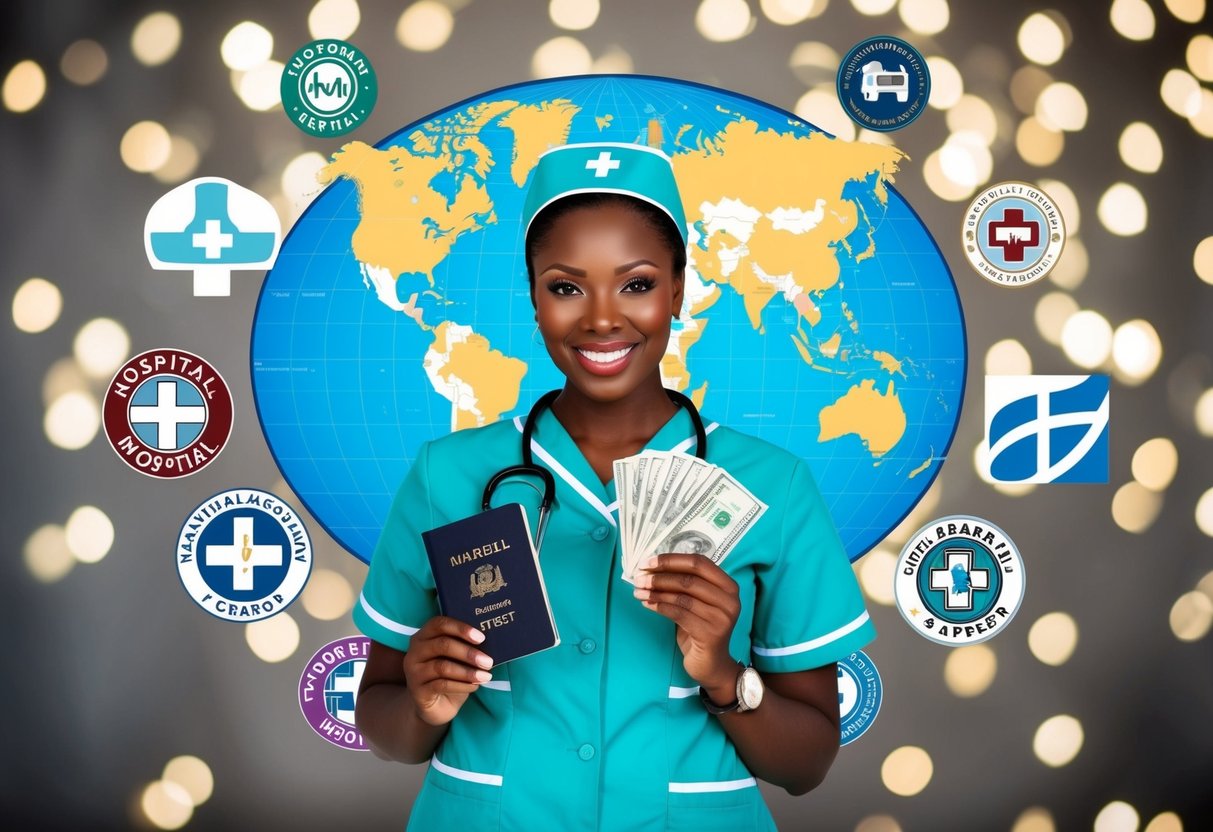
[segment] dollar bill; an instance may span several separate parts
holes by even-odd
[[[641,560],[651,554],[669,552],[692,552],[704,555],[719,565],[733,549],[745,533],[762,515],[768,507],[718,467],[691,509],[661,535],[652,549],[638,556]]]

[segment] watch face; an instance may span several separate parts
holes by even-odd
[[[748,709],[756,708],[761,701],[764,688],[759,674],[751,668],[747,668],[741,675],[740,692],[740,698],[745,704]]]

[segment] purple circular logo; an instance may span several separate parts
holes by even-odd
[[[352,750],[367,750],[367,746],[354,721],[355,700],[370,648],[370,639],[363,636],[350,636],[325,644],[310,658],[301,676],[299,686],[299,704],[304,717],[313,730],[324,739],[339,747]]]

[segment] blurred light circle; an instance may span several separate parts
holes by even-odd
[[[422,52],[435,51],[447,43],[453,31],[454,19],[452,11],[445,5],[434,0],[418,0],[403,12],[397,23],[396,32],[397,40],[406,48]]]
[[[1004,339],[993,344],[986,353],[985,362],[985,371],[987,375],[1030,375],[1032,365],[1030,356],[1024,346],[1017,339]]]
[[[789,66],[800,80],[808,85],[834,80],[840,59],[838,53],[829,45],[819,41],[807,41],[797,44],[789,59]]]
[[[67,545],[75,557],[83,563],[97,563],[111,550],[114,539],[114,528],[108,516],[101,510],[93,506],[86,505],[78,508],[70,515],[65,526]]]
[[[230,70],[247,71],[271,58],[273,50],[273,36],[267,29],[256,22],[246,20],[237,24],[227,32],[221,44],[220,51],[223,62]]]
[[[68,392],[56,399],[47,409],[43,423],[45,432],[51,443],[66,450],[77,450],[89,444],[95,436],[100,424],[100,413],[97,403],[91,395],[85,392]]]
[[[1193,129],[1202,136],[1208,138],[1213,138],[1213,91],[1201,88],[1196,108],[1196,112],[1189,116],[1189,121]]]
[[[209,800],[213,792],[213,775],[209,766],[200,758],[190,755],[184,755],[173,758],[166,764],[162,776],[163,780],[175,783],[184,789],[195,807]]]
[[[314,618],[325,621],[335,620],[349,613],[354,603],[354,593],[348,580],[339,573],[326,569],[315,569],[303,591],[301,598],[304,609]]]
[[[755,22],[748,4],[743,0],[701,0],[695,16],[695,24],[698,31],[705,39],[715,42],[727,42],[737,40],[750,32]]]
[[[1213,236],[1202,239],[1196,246],[1193,256],[1193,268],[1198,277],[1207,284],[1213,285]]]
[[[997,136],[998,128],[997,117],[992,107],[983,99],[975,95],[963,94],[948,111],[946,121],[948,128],[952,133],[971,132],[980,135],[987,146],[993,143]]]
[[[549,7],[549,15],[553,23],[558,27],[571,30],[583,30],[591,27],[596,21],[600,13],[600,5],[599,0],[550,0]]]
[[[1179,20],[1189,23],[1197,23],[1203,18],[1206,10],[1206,0],[1164,0],[1166,7]]]
[[[829,0],[760,0],[760,7],[769,20],[779,25],[790,26],[801,22],[806,19],[818,17],[827,8]]]
[[[1076,647],[1078,636],[1077,624],[1068,613],[1058,611],[1046,614],[1033,623],[1028,635],[1028,645],[1033,655],[1042,663],[1052,666],[1060,666],[1070,659]]]
[[[882,782],[889,791],[900,796],[909,797],[920,793],[929,783],[933,774],[933,764],[929,755],[924,749],[914,746],[902,746],[891,752],[883,762],[881,770]]]
[[[937,109],[947,110],[955,105],[960,99],[963,93],[963,80],[959,71],[951,61],[941,56],[930,56],[926,58],[931,80],[931,87],[928,105]]]
[[[174,184],[184,181],[196,170],[200,160],[199,151],[191,140],[182,136],[172,135],[170,139],[170,151],[168,159],[165,163],[153,172],[153,177],[158,181],[168,184]]]
[[[1157,437],[1147,441],[1137,448],[1132,458],[1131,469],[1135,480],[1152,491],[1164,491],[1171,483],[1177,471],[1178,463],[1178,451],[1171,439],[1164,437]]]
[[[621,47],[613,45],[591,63],[591,72],[602,74],[612,73],[617,74],[630,74],[635,70],[631,55]]]
[[[1145,173],[1154,173],[1160,168],[1163,157],[1163,150],[1160,138],[1154,128],[1141,121],[1128,124],[1120,136],[1118,147],[1122,161],[1133,170]]]
[[[1173,812],[1164,812],[1154,817],[1146,827],[1144,832],[1183,832],[1183,825],[1178,815]]]
[[[1077,288],[1083,281],[1088,273],[1089,265],[1089,257],[1085,245],[1079,237],[1068,235],[1066,241],[1065,256],[1060,258],[1054,268],[1049,274],[1049,280],[1057,286],[1071,291]]]
[[[356,0],[319,0],[308,15],[308,25],[311,36],[316,39],[333,39],[344,40],[349,38],[360,25],[360,9]]]
[[[55,284],[41,277],[31,277],[21,284],[14,295],[12,305],[12,315],[15,326],[21,331],[34,334],[47,330],[58,320],[62,307],[62,294]]]
[[[967,188],[971,191],[988,181],[992,172],[993,161],[988,149],[982,138],[975,133],[952,133],[940,150],[940,162],[944,175],[960,186]]]
[[[238,95],[247,108],[261,112],[273,109],[281,103],[281,77],[285,67],[280,61],[268,60],[239,75],[237,90]]]
[[[1019,48],[1024,56],[1035,63],[1043,65],[1051,65],[1057,62],[1063,54],[1067,45],[1065,33],[1054,17],[1047,13],[1037,12],[1028,16],[1020,26],[1017,38]]]
[[[180,23],[177,17],[169,12],[159,11],[146,16],[137,24],[132,33],[131,44],[132,52],[137,60],[145,65],[154,66],[165,63],[175,55],[179,47],[182,33]]]
[[[947,0],[900,0],[898,8],[899,15],[904,24],[912,31],[918,34],[929,35],[937,34],[946,28],[950,19],[950,10]]]
[[[532,58],[532,74],[538,78],[554,77],[588,73],[592,65],[592,57],[588,49],[581,41],[569,36],[559,36],[548,41],[537,48]]]
[[[829,90],[822,88],[811,90],[800,97],[794,108],[794,114],[844,141],[853,141],[856,135],[856,125],[845,113],[832,86]]]
[[[945,663],[944,674],[945,682],[952,693],[958,697],[969,698],[975,697],[985,692],[993,682],[997,672],[997,656],[988,645],[981,643],[954,648],[949,654]]]
[[[1067,715],[1058,715],[1045,720],[1038,728],[1033,739],[1033,750],[1039,760],[1047,765],[1055,768],[1063,766],[1071,762],[1081,749],[1084,738],[1083,730],[1080,722],[1075,717]]]
[[[886,549],[878,548],[869,552],[857,565],[861,586],[870,599],[884,606],[891,606],[895,599],[893,581],[897,557]]]
[[[1081,225],[1081,215],[1077,198],[1073,190],[1063,181],[1050,178],[1041,178],[1037,183],[1039,187],[1047,192],[1056,206],[1061,211],[1067,235],[1077,234]]]
[[[103,47],[92,39],[82,39],[74,42],[65,50],[60,62],[60,68],[65,77],[72,83],[82,86],[87,86],[97,82],[103,77],[108,67],[108,56]]]
[[[1213,625],[1213,602],[1204,592],[1192,591],[1181,596],[1171,608],[1169,620],[1171,630],[1177,639],[1189,642],[1198,640],[1204,637]]]
[[[151,172],[162,166],[168,160],[171,150],[171,140],[167,130],[156,121],[141,121],[131,126],[124,134],[120,144],[120,154],[123,161],[131,171],[143,173]]]
[[[1011,832],[1056,832],[1056,828],[1052,817],[1048,810],[1042,807],[1031,807],[1020,813],[1013,826]]]
[[[1198,528],[1208,536],[1213,537],[1213,487],[1203,493],[1197,503],[1195,511],[1195,517]]]
[[[1194,410],[1194,419],[1197,430],[1204,436],[1213,438],[1213,387],[1204,391],[1197,400]]]
[[[156,828],[167,830],[179,829],[189,821],[193,813],[193,804],[187,791],[180,785],[171,781],[157,780],[144,788],[140,801],[140,805],[145,816]]]
[[[851,0],[853,7],[860,13],[871,16],[887,13],[896,5],[897,0]]]
[[[34,531],[26,541],[23,552],[26,567],[34,578],[41,583],[52,583],[61,579],[72,569],[76,562],[67,544],[65,530],[59,525],[47,524]]]
[[[1088,116],[1088,109],[1084,98],[1079,90],[1071,84],[1062,82],[1054,82],[1043,90],[1037,100],[1035,114],[1040,122],[1050,128],[1073,132],[1082,130],[1085,126]]]
[[[873,815],[863,818],[856,826],[854,832],[903,832],[896,819],[889,815]]]
[[[956,202],[968,199],[974,191],[976,186],[966,186],[958,183],[949,177],[942,166],[942,148],[929,154],[923,165],[923,176],[926,183],[933,193],[944,200]]]
[[[1136,481],[1131,481],[1121,486],[1114,495],[1111,506],[1112,516],[1117,525],[1125,531],[1136,534],[1144,533],[1153,524],[1162,507],[1162,496],[1146,488]]]
[[[1063,292],[1056,291],[1043,295],[1037,302],[1034,314],[1034,318],[1037,329],[1043,339],[1047,342],[1054,345],[1060,345],[1063,329],[1066,322],[1070,317],[1079,311],[1078,303],[1069,295]]]
[[[1165,105],[1177,114],[1186,117],[1190,117],[1196,114],[1201,108],[1201,86],[1194,76],[1184,70],[1172,69],[1165,74],[1160,87],[1160,95]]]
[[[1213,81],[1213,37],[1203,33],[1195,36],[1190,40],[1185,53],[1187,64],[1190,72],[1197,78],[1203,81]]]
[[[1140,191],[1129,183],[1119,182],[1109,187],[1101,197],[1097,209],[1097,213],[1102,223],[1108,231],[1121,236],[1131,236],[1142,232],[1147,227],[1148,215],[1146,202]]]
[[[1126,39],[1137,41],[1146,40],[1153,36],[1155,28],[1155,18],[1152,10],[1146,0],[1113,0],[1109,14],[1110,20],[1115,30]]]
[[[96,318],[86,323],[78,332],[73,343],[73,352],[77,361],[85,372],[96,378],[104,378],[114,373],[128,356],[130,348],[130,339],[124,327],[115,320],[108,318]]]
[[[80,367],[74,357],[68,356],[56,360],[48,369],[43,379],[42,388],[42,397],[44,406],[48,406],[54,401],[67,392],[88,392],[91,385],[89,379]]]
[[[268,618],[248,623],[245,629],[246,642],[254,654],[263,661],[269,663],[277,663],[289,658],[297,649],[300,639],[300,632],[297,624],[288,612],[280,612]]]
[[[1021,121],[1016,133],[1016,149],[1026,163],[1039,167],[1046,167],[1057,161],[1064,148],[1064,133],[1047,126],[1033,115]]]
[[[1053,83],[1053,78],[1048,72],[1038,66],[1027,65],[1021,67],[1012,74],[1010,88],[1011,99],[1015,106],[1024,114],[1031,115],[1035,112],[1036,102],[1040,94],[1049,84]]]
[[[1140,821],[1137,811],[1129,804],[1122,801],[1113,801],[1105,806],[1097,815],[1094,822],[1094,832],[1136,832],[1139,826]]]
[[[1111,326],[1103,316],[1092,310],[1082,310],[1070,316],[1062,328],[1062,347],[1068,358],[1080,367],[1091,369],[1098,367],[1106,361],[1111,351],[1113,332]]]
[[[1197,584],[1197,591],[1199,591],[1206,595],[1213,602],[1213,570],[1204,576]]]
[[[1116,367],[1127,380],[1133,383],[1140,383],[1150,378],[1158,367],[1162,354],[1162,349],[1160,339],[1155,329],[1148,321],[1138,319],[1121,324],[1114,332],[1112,354]]]
[[[317,179],[317,174],[328,162],[320,152],[310,151],[294,157],[285,167],[281,179],[281,189],[288,200],[295,204],[307,201],[320,192],[322,188]]]

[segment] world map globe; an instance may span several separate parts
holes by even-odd
[[[668,78],[598,75],[527,82],[474,96],[402,129],[373,146],[354,140],[335,152],[318,177],[325,187],[293,226],[262,288],[254,316],[250,361],[256,408],[266,439],[288,485],[333,538],[356,557],[369,561],[396,492],[423,441],[526,413],[540,394],[565,384],[534,329],[523,255],[522,202],[537,160],[550,146],[591,141],[636,142],[659,148],[671,157],[690,227],[684,304],[660,369],[664,384],[691,397],[704,416],[786,448],[808,461],[852,562],[882,540],[913,507],[939,471],[954,435],[963,395],[967,354],[962,310],[949,269],[928,230],[891,185],[905,154],[889,144],[839,141],[778,107],[723,90]]]

